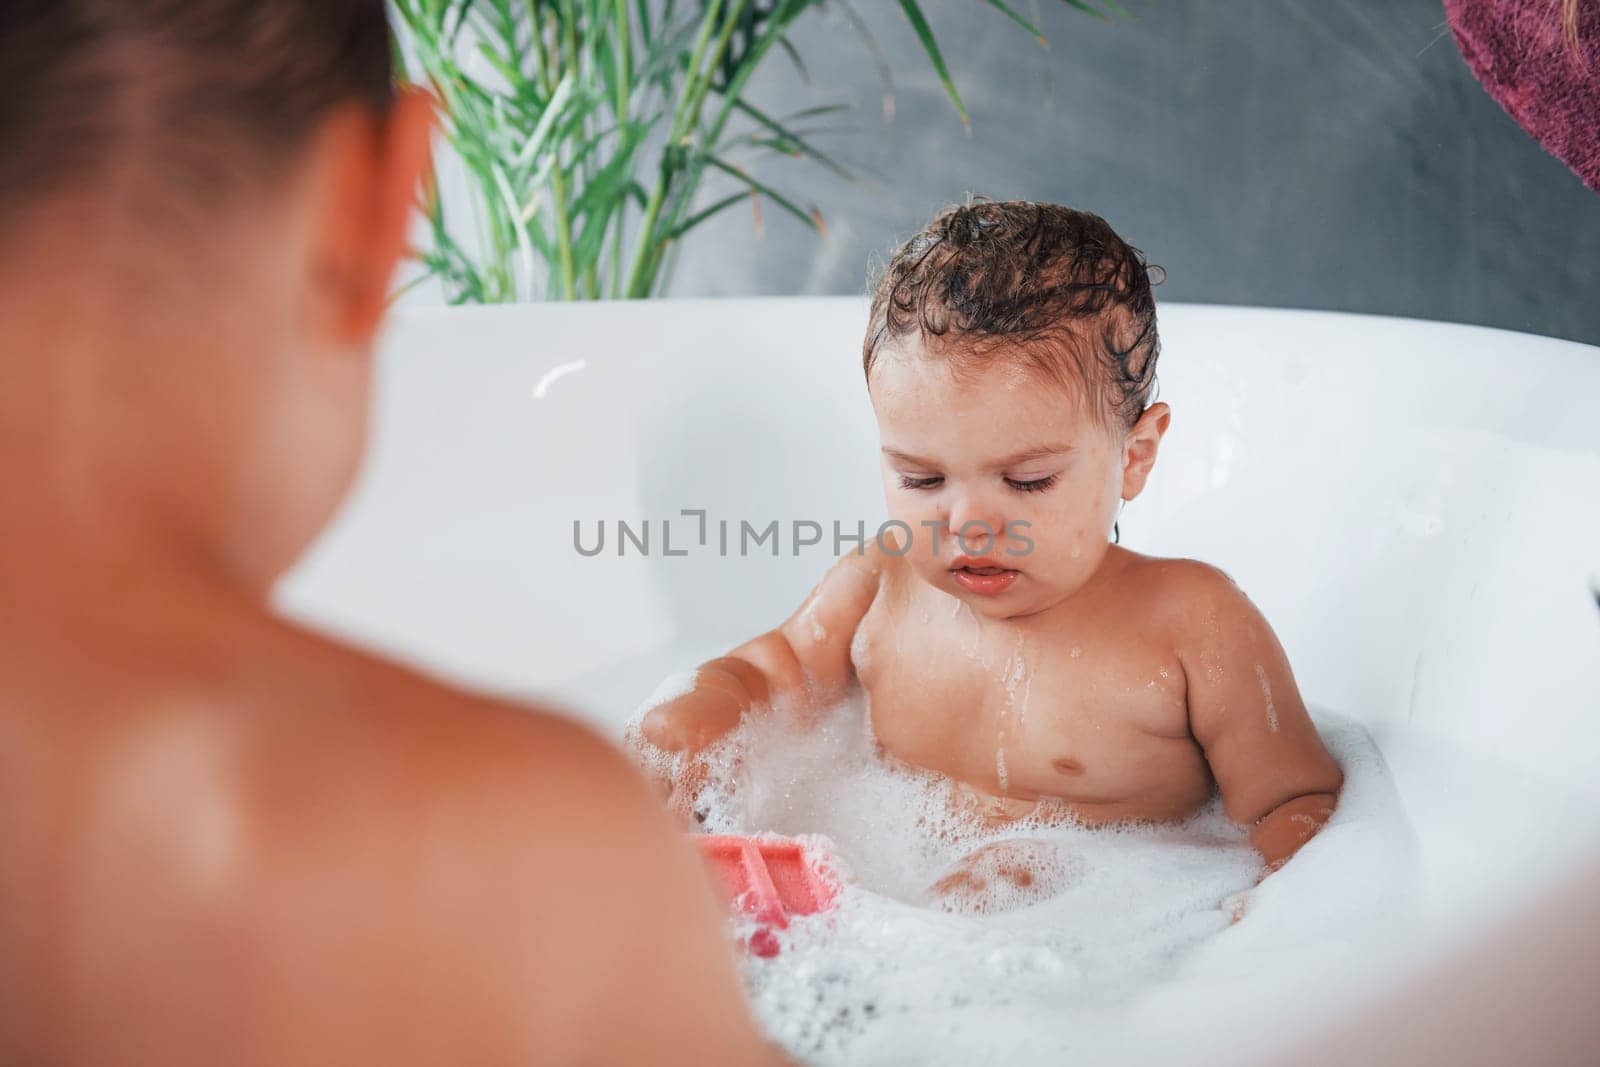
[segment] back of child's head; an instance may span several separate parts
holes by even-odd
[[[0,228],[44,196],[69,191],[113,193],[129,204],[129,214],[170,212],[179,205],[212,206],[248,185],[272,181],[325,114],[343,101],[358,100],[380,110],[390,98],[392,53],[384,0],[3,0],[0,4],[0,66],[10,79],[0,98]]]
[[[1057,205],[1020,201],[977,201],[948,209],[895,252],[876,283],[864,349],[864,367],[868,376],[884,347],[912,334],[958,372],[1001,358],[1016,360],[1071,388],[1092,412],[1110,425],[1131,426],[1148,405],[1154,385],[1159,345],[1151,277],[1152,267],[1099,216]]]

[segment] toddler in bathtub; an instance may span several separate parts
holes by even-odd
[[[859,683],[869,696],[871,727],[884,757],[949,777],[955,797],[989,823],[1058,816],[1088,823],[1176,820],[1197,811],[1218,788],[1229,817],[1246,826],[1269,871],[1284,863],[1331,815],[1343,778],[1307,715],[1283,650],[1262,615],[1225,574],[1201,562],[1145,557],[1111,543],[1120,506],[1143,491],[1171,417],[1167,403],[1150,403],[1159,348],[1149,271],[1142,257],[1097,216],[1055,205],[983,201],[947,210],[895,253],[876,287],[864,345],[864,372],[880,430],[881,466],[891,523],[884,537],[840,558],[789,621],[699,668],[693,689],[650,710],[638,726],[644,741],[668,752],[694,754],[734,728],[746,714],[777,704],[803,709],[829,707]],[[1013,840],[977,851],[934,887],[935,893],[971,899],[1032,881],[1029,844]]]

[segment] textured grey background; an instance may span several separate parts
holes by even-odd
[[[1136,17],[1106,24],[1075,13],[1059,0],[1037,0],[1048,51],[978,0],[922,0],[974,120],[968,137],[892,0],[856,0],[894,69],[896,115],[884,125],[876,67],[839,10],[808,16],[795,41],[809,69],[809,84],[777,53],[756,81],[753,97],[773,115],[825,103],[854,101],[855,112],[819,121],[849,128],[819,139],[820,145],[866,172],[853,185],[808,162],[750,155],[754,174],[824,211],[830,234],[821,240],[768,204],[759,238],[750,212],[734,208],[693,236],[683,251],[669,293],[679,296],[863,292],[869,265],[943,205],[969,194],[1052,200],[1098,212],[1170,274],[1158,299],[1353,310],[1485,324],[1600,343],[1600,199],[1522,132],[1478,86],[1454,47],[1437,0],[1195,0],[1124,0]]]

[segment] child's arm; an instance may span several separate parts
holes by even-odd
[[[668,752],[697,752],[734,728],[750,708],[780,703],[799,708],[822,706],[840,698],[854,680],[849,644],[878,591],[882,555],[873,544],[862,554],[846,554],[836,562],[798,611],[781,626],[698,668],[694,690],[648,711],[640,726],[646,741]]]
[[[1179,654],[1187,679],[1190,729],[1206,755],[1231,820],[1252,827],[1251,842],[1272,871],[1280,867],[1320,828],[1333,812],[1343,780],[1342,772],[1323,745],[1300,696],[1284,651],[1263,616],[1230,578],[1213,568],[1188,563]]]

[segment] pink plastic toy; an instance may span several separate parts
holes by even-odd
[[[766,959],[778,954],[779,947],[772,928],[786,929],[790,916],[815,914],[831,906],[839,889],[833,873],[809,859],[801,842],[776,838],[751,838],[736,836],[701,836],[694,839],[713,872],[714,879],[730,906],[754,918],[762,927],[750,938],[750,950]]]

